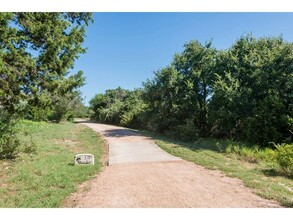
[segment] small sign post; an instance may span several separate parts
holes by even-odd
[[[90,165],[94,165],[94,155],[90,154],[77,154],[77,156],[76,154],[74,158],[75,164],[76,165],[80,165],[85,164]]]

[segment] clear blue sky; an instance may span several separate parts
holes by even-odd
[[[143,81],[153,77],[153,72],[161,68],[166,66],[170,63],[175,52],[182,52],[184,44],[194,39],[198,40],[203,43],[212,38],[213,44],[217,49],[224,49],[229,48],[242,34],[252,33],[254,37],[273,36],[278,36],[282,35],[285,40],[289,41],[293,41],[293,13],[204,13],[197,12],[195,13],[93,13],[94,23],[87,27],[86,38],[83,46],[88,48],[86,54],[82,54],[75,64],[74,73],[78,70],[83,70],[86,77],[86,85],[80,89],[85,98],[85,104],[98,93],[102,93],[108,89],[113,89],[119,86],[126,89],[132,89],[141,87]]]

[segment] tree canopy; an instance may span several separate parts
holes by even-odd
[[[50,100],[52,96],[63,96],[76,93],[76,89],[84,84],[85,80],[82,71],[68,77],[69,71],[74,66],[74,61],[78,58],[80,54],[85,52],[85,48],[81,47],[85,36],[85,26],[93,21],[90,13],[0,13],[0,106],[12,113],[19,112],[25,102],[32,106],[37,106],[42,107],[50,105]]]
[[[140,124],[132,124],[130,117],[127,124],[133,127],[137,126],[150,130],[161,132],[187,140],[196,140],[203,137],[226,138],[267,146],[272,142],[280,143],[285,142],[292,142],[293,120],[293,44],[285,41],[280,37],[255,38],[251,35],[241,36],[228,50],[216,50],[210,41],[204,44],[197,41],[192,41],[184,45],[184,51],[175,55],[170,65],[155,72],[154,78],[146,81],[139,93],[132,93],[134,97],[131,108],[126,108],[126,99],[105,105],[106,95],[101,94],[96,96],[91,103],[94,113],[106,111],[111,106],[112,115],[117,115],[118,119],[110,122],[123,125],[123,120],[131,109],[140,109],[135,119]],[[99,100],[99,111],[93,106]],[[101,120],[95,114],[94,118]]]

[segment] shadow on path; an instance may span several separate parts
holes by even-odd
[[[115,137],[119,138],[122,137],[137,136],[142,136],[140,137],[144,136],[140,134],[134,131],[133,131],[126,129],[109,129],[104,131],[106,133],[102,134],[107,137]]]
[[[115,129],[108,129],[103,131],[103,135],[107,137],[114,137],[118,138],[123,137],[128,137],[132,136],[145,137],[145,136],[139,133],[134,130],[133,130],[126,128],[119,128]],[[92,121],[89,119],[76,119],[74,122],[74,123],[79,124],[85,123],[94,124],[100,124],[99,122]],[[104,125],[116,126],[116,125],[102,123],[100,123]]]
[[[78,123],[76,124],[83,123],[96,123],[94,122],[89,119],[79,119],[81,120],[76,120],[72,123]]]

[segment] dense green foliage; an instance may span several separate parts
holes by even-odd
[[[17,119],[12,115],[5,111],[0,109],[0,159],[7,158],[12,158],[16,155],[16,151],[20,144],[18,139],[17,138],[16,134],[17,132],[15,126]]]
[[[285,173],[290,174],[288,175],[293,175],[293,144],[283,144],[281,145],[276,145],[277,151],[276,155],[276,159],[278,163]]]
[[[249,36],[240,39],[227,51],[221,53],[218,57],[217,62],[218,62],[217,79],[213,85],[214,94],[210,103],[210,122],[212,126],[212,135],[236,138],[263,145],[268,145],[269,142],[290,142],[292,135],[291,133],[293,125],[293,107],[292,103],[293,97],[293,44],[285,42],[280,38],[263,38],[258,40]]]
[[[85,81],[82,70],[68,77],[69,69],[73,68],[74,62],[80,54],[86,52],[82,45],[85,35],[85,26],[92,22],[91,13],[13,13],[8,13],[0,13],[0,113],[1,117],[0,122],[0,154],[9,156],[8,149],[12,153],[17,146],[17,141],[14,137],[15,131],[13,127],[15,119],[24,117],[28,119],[39,121],[48,120],[59,122],[62,120],[70,118],[71,112],[75,107],[76,100],[80,100],[80,93],[77,89],[83,85]]]
[[[25,105],[33,112],[31,115],[33,117],[43,113],[35,113],[31,106],[43,110],[58,103],[61,97],[69,94],[76,95],[76,89],[84,84],[84,77],[81,71],[74,75],[67,77],[69,69],[73,67],[74,62],[80,53],[84,53],[85,49],[81,45],[84,39],[85,33],[85,27],[91,20],[91,13],[0,13],[0,21],[1,25],[0,38],[0,105],[8,111],[14,113],[24,109],[19,109],[19,105]]]
[[[97,94],[90,102],[90,109],[94,112],[92,118],[100,122],[118,124],[125,126],[136,128],[142,128],[143,122],[143,117],[142,113],[144,112],[145,106],[144,102],[141,98],[141,90],[128,91],[119,87],[116,89],[108,90],[103,94]]]
[[[292,143],[293,117],[293,44],[285,41],[281,38],[263,38],[257,39],[249,35],[240,38],[228,50],[216,50],[210,41],[203,45],[197,41],[192,41],[186,44],[182,53],[176,54],[170,65],[155,72],[155,77],[143,83],[143,89],[131,92],[121,89],[109,90],[104,94],[98,94],[91,102],[91,108],[94,112],[93,118],[100,121],[133,127],[137,127],[178,137],[184,140],[194,141],[200,138],[226,138],[269,147],[270,142],[281,143]]]

